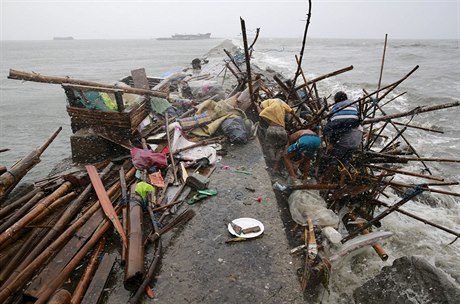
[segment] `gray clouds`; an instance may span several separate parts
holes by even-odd
[[[225,1],[221,0],[207,1],[184,0],[180,1],[161,1],[155,0],[133,1],[101,0],[91,1],[79,0],[42,1],[0,0],[1,21],[0,38],[4,40],[48,40],[55,36],[72,36],[78,39],[144,39],[169,36],[175,33],[185,33],[190,34],[211,32],[213,37],[237,37],[240,32],[239,16],[244,17],[248,31],[254,31],[257,27],[261,27],[261,37],[302,37],[309,1]],[[442,1],[378,1],[374,0],[360,1],[341,1],[313,0],[311,25],[308,36],[322,38],[382,38],[387,32],[391,38],[421,38],[460,39],[460,0]]]

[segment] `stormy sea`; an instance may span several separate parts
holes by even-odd
[[[9,68],[53,76],[64,76],[103,83],[113,83],[138,68],[145,68],[148,76],[161,76],[189,65],[193,58],[201,57],[225,39],[214,39],[191,41],[160,41],[151,39],[143,40],[0,41],[0,149],[9,148],[8,152],[0,153],[0,163],[9,167],[16,161],[41,144],[60,125],[64,129],[42,156],[42,161],[26,176],[25,181],[32,181],[45,177],[56,163],[71,156],[69,138],[71,134],[70,119],[66,111],[66,100],[63,89],[59,85],[27,82],[7,79]],[[460,48],[458,40],[393,40],[390,36],[387,46],[382,77],[382,87],[400,79],[418,64],[420,68],[392,92],[389,97],[408,92],[384,107],[388,114],[409,110],[418,106],[433,105],[458,101],[460,94]],[[362,251],[359,256],[350,257],[332,272],[330,287],[332,293],[323,297],[324,302],[335,303],[378,273],[383,266],[390,265],[398,256],[419,255],[444,271],[452,281],[460,282],[460,241],[448,245],[454,240],[453,236],[395,212],[382,221],[384,229],[394,232],[394,236],[382,243],[390,257],[383,263],[370,248]],[[384,40],[361,40],[308,38],[302,64],[306,78],[311,79],[353,65],[353,70],[317,83],[320,96],[328,96],[339,90],[346,91],[351,99],[361,97],[364,89],[369,92],[376,90],[378,84],[384,44]],[[405,135],[418,153],[425,157],[460,158],[460,110],[459,107],[416,115],[410,123],[420,127],[440,130],[444,134],[408,129]],[[252,62],[263,69],[270,68],[288,78],[293,76],[296,70],[295,55],[299,53],[302,39],[266,39],[260,38],[255,46]],[[421,199],[404,204],[405,210],[456,231],[460,231],[460,199],[433,193]],[[449,181],[460,181],[460,163],[428,163],[433,175],[445,177]],[[416,172],[423,168],[419,163],[413,162],[404,169]],[[460,192],[459,185],[441,188],[447,191]],[[394,203],[398,197],[383,198],[389,203]],[[233,39],[233,43],[241,46],[241,39]]]

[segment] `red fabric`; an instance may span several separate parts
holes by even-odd
[[[155,165],[161,168],[167,167],[167,161],[166,156],[160,153],[155,153],[149,150],[144,150],[136,148],[131,148],[131,155],[133,164],[136,168],[141,170],[150,168]]]

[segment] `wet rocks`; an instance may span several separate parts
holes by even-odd
[[[448,279],[447,275],[437,268],[428,263],[427,261],[419,257],[411,256],[407,256],[395,260],[392,266],[385,266],[378,275],[355,290],[353,294],[356,303],[425,303],[457,303],[460,296],[460,289]]]

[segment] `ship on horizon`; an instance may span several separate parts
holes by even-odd
[[[156,39],[158,40],[195,40],[210,39],[211,33],[206,33],[204,34],[175,34],[170,37],[162,37]]]
[[[53,37],[53,40],[73,40],[75,39],[71,36],[66,36],[68,37]]]

